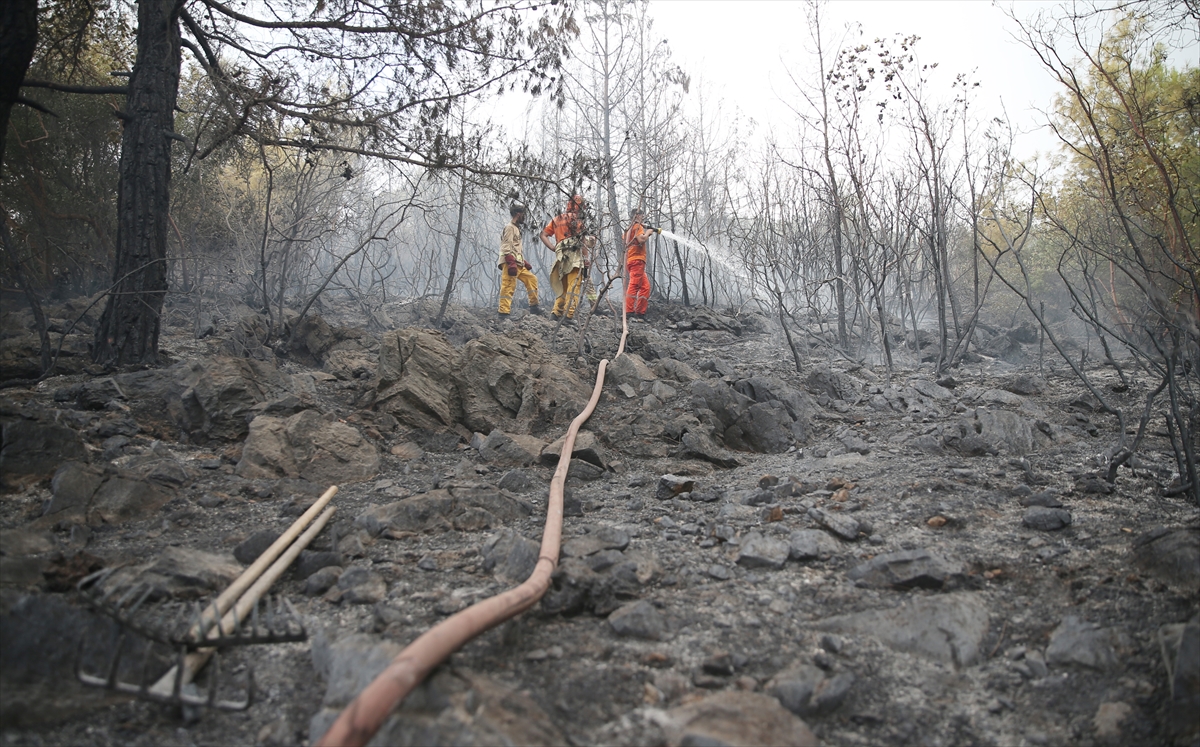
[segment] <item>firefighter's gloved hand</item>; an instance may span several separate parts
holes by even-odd
[[[505,260],[508,275],[513,276],[517,276],[519,272],[519,268],[515,259],[515,258],[510,255],[506,255]]]
[[[531,263],[525,260],[524,265],[525,269],[531,271],[533,270]]]

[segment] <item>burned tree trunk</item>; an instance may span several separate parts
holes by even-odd
[[[171,169],[170,147],[174,133],[174,114],[181,68],[181,43],[179,25],[180,3],[176,0],[141,0],[138,4],[137,59],[132,71],[125,109],[117,115],[124,121],[119,171],[116,252],[111,293],[96,331],[93,359],[107,365],[156,363],[161,311],[167,288],[167,240]]]
[[[38,30],[36,0],[11,0],[0,4],[0,166],[3,162],[9,119],[12,108],[20,97],[20,87],[35,50]]]
[[[463,222],[468,185],[465,170],[462,175],[462,180],[460,190],[456,230],[451,263],[444,293],[439,311],[435,321],[435,326],[440,326],[450,300],[452,296],[460,251],[463,228]]]

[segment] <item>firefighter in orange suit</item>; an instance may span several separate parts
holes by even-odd
[[[643,319],[647,311],[651,288],[650,283],[645,273],[646,256],[646,245],[649,232],[661,233],[661,229],[648,229],[643,225],[644,215],[640,208],[636,208],[631,213],[632,223],[623,236],[626,249],[624,260],[623,274],[626,278],[625,297],[625,311],[627,316],[635,320]]]
[[[567,319],[573,319],[582,291],[582,271],[587,268],[589,260],[587,247],[584,242],[582,214],[585,207],[584,199],[579,195],[574,195],[568,202],[565,212],[552,219],[540,234],[541,241],[549,249],[555,252],[555,261],[550,273],[551,286],[555,294],[555,301],[551,315],[558,318],[565,314]]]
[[[501,235],[498,266],[502,271],[498,312],[502,319],[509,316],[517,281],[524,284],[528,297],[530,314],[539,314],[538,283],[536,275],[532,271],[532,265],[524,259],[522,249],[521,226],[525,220],[526,208],[522,205],[514,203],[510,207],[511,220],[504,228]]]

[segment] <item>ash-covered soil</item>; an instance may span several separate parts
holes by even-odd
[[[453,656],[387,723],[376,744],[648,744],[1177,745],[1200,745],[1200,513],[1185,493],[1171,495],[1175,460],[1160,418],[1152,419],[1141,452],[1107,484],[1103,459],[1119,428],[1068,369],[1017,335],[998,330],[977,355],[942,379],[899,339],[896,370],[847,361],[809,330],[800,374],[777,327],[760,315],[670,307],[631,327],[626,360],[616,360],[568,479],[563,553],[552,590],[535,609],[483,635]],[[536,557],[558,440],[590,391],[599,358],[615,355],[620,330],[611,315],[563,326],[546,317],[453,309],[435,332],[431,310],[412,305],[390,309],[387,330],[367,330],[331,306],[286,348],[257,346],[253,319],[213,320],[214,335],[181,313],[161,344],[173,366],[114,375],[82,372],[0,392],[5,492],[0,495],[0,713],[3,744],[190,745],[312,744],[342,707],[400,649],[446,616],[523,580]],[[252,668],[257,702],[240,713],[164,705],[80,685],[73,669],[102,670],[116,640],[111,622],[89,610],[75,584],[89,572],[121,564],[156,585],[163,600],[203,599],[221,589],[334,481],[339,485],[333,522],[274,588],[293,603],[310,635],[307,641],[249,646],[227,654],[221,687],[233,692]],[[1134,425],[1151,382],[1136,377],[1126,389],[1113,371],[1088,371]],[[159,674],[170,658],[160,652],[150,665]]]

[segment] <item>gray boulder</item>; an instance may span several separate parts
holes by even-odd
[[[695,482],[693,479],[672,474],[661,475],[656,486],[655,494],[655,498],[659,500],[669,500],[683,493],[692,491],[695,487]]]
[[[961,563],[954,563],[943,556],[924,549],[900,551],[879,555],[851,569],[847,576],[862,586],[877,588],[916,588],[941,589],[949,580],[963,577],[964,570]]]
[[[790,547],[788,543],[782,540],[765,536],[758,532],[751,532],[742,538],[737,563],[743,567],[752,568],[768,568],[777,570],[783,567],[790,554]]]
[[[689,383],[702,377],[700,373],[684,362],[673,358],[662,358],[654,362],[652,369],[657,376],[683,383]]]
[[[629,385],[636,392],[642,391],[643,387],[658,378],[654,372],[637,353],[626,353],[612,360],[607,368],[606,377],[614,386]]]
[[[1055,531],[1070,525],[1072,521],[1072,516],[1070,512],[1061,508],[1054,508],[1037,505],[1028,507],[1023,516],[1023,524],[1028,527],[1040,531]]]
[[[532,422],[567,425],[582,409],[590,395],[591,387],[572,370],[564,366],[539,337],[521,330],[503,335],[488,334],[464,344],[451,375],[461,397],[464,425],[472,431],[487,433],[497,429],[512,433],[527,433]]]
[[[360,633],[347,636],[332,644],[322,630],[314,637],[312,648],[314,669],[327,683],[320,710],[310,720],[309,743],[316,743],[332,724],[342,709],[347,705],[388,666],[392,660],[404,647],[398,643],[381,639],[376,636]]]
[[[355,525],[373,535],[387,534],[392,537],[405,532],[445,531],[453,528],[462,531],[474,531],[505,526],[528,516],[533,511],[529,505],[486,484],[462,484],[426,492],[388,504],[369,508],[355,519]]]
[[[1002,387],[1008,391],[1020,395],[1040,395],[1044,392],[1046,384],[1044,380],[1031,374],[1019,374],[1002,382]]]
[[[92,497],[88,511],[89,523],[119,524],[128,521],[144,518],[157,512],[171,499],[172,493],[153,483],[130,476],[114,475],[105,480]]]
[[[93,496],[104,480],[104,473],[99,469],[78,462],[68,461],[60,466],[54,474],[51,483],[51,500],[46,510],[45,515],[52,515],[77,522],[85,521],[88,506]]]
[[[914,379],[909,382],[909,386],[920,395],[930,399],[944,402],[954,399],[953,393],[947,388],[926,379]]]
[[[1075,616],[1066,616],[1051,634],[1049,644],[1046,650],[1046,662],[1053,664],[1077,664],[1099,670],[1110,670],[1118,665],[1117,650],[1121,643],[1121,636],[1116,630],[1103,628],[1096,624],[1084,621]]]
[[[733,388],[740,393],[759,403],[778,401],[786,408],[790,417],[805,434],[809,431],[812,418],[817,409],[816,403],[808,393],[794,388],[776,377],[756,376],[735,383]],[[806,435],[797,436],[802,441],[806,440]]]
[[[817,530],[796,530],[789,536],[789,549],[791,559],[801,561],[817,559],[826,559],[837,553],[840,549],[838,542],[824,532]]]
[[[640,600],[623,606],[612,612],[607,619],[612,630],[619,636],[630,637],[652,640],[660,640],[667,634],[667,627],[665,619],[652,604],[644,600]]]
[[[622,551],[629,545],[630,539],[628,533],[621,529],[614,527],[600,527],[595,531],[575,537],[563,543],[561,552],[564,557],[586,557],[608,549]]]
[[[536,462],[544,447],[544,442],[530,437],[513,436],[498,430],[492,430],[479,446],[480,455],[484,460],[503,467],[527,467]]]
[[[68,461],[86,462],[90,459],[80,434],[75,430],[64,425],[26,420],[17,420],[3,424],[0,448],[0,481],[7,487],[16,488],[50,479],[62,463]]]
[[[1017,456],[1021,456],[1031,453],[1033,449],[1032,427],[1029,420],[1015,413],[1002,410],[986,410],[981,408],[976,410],[976,418],[979,436],[986,442],[1002,453]]]
[[[167,378],[162,394],[170,419],[196,443],[205,443],[211,441],[238,441],[247,434],[249,420],[261,405],[292,393],[290,383],[273,362],[221,355],[215,358],[181,363],[162,372]],[[133,396],[138,388],[153,389],[156,385],[153,381],[138,382],[119,376],[120,385]],[[146,406],[162,406],[157,402],[147,401],[150,391],[135,395]]]
[[[855,541],[858,537],[860,530],[859,522],[852,517],[841,513],[813,508],[808,510],[808,516],[837,536],[848,541]]]
[[[524,537],[512,529],[505,528],[489,538],[480,551],[484,571],[493,572],[501,579],[514,583],[524,582],[530,575],[536,566],[540,549],[540,544]]]
[[[285,328],[291,343],[288,354],[309,365],[320,366],[325,360],[326,356],[339,340],[339,334],[320,315],[311,313],[298,321],[294,315],[286,320]]]
[[[766,690],[777,699],[788,710],[802,717],[823,715],[836,709],[843,702],[855,680],[853,673],[845,672],[830,676],[817,667],[807,664],[801,664],[789,668],[774,677]]]
[[[66,720],[94,714],[111,702],[112,695],[106,690],[83,686],[74,674],[77,661],[90,674],[105,674],[103,656],[82,656],[77,641],[114,641],[118,631],[117,623],[69,603],[65,594],[49,594],[9,595],[7,590],[0,611],[0,690],[5,694],[0,700],[0,729],[25,729],[54,725]]]
[[[737,458],[717,445],[707,431],[697,428],[693,428],[683,433],[680,440],[681,444],[675,455],[680,458],[690,458],[699,459],[729,469],[739,466],[740,462]]]
[[[816,747],[821,743],[801,719],[783,707],[777,699],[761,693],[726,690],[669,710],[665,726],[667,744],[683,747],[738,747],[756,745],[788,745],[792,747]]]
[[[1181,594],[1194,594],[1200,586],[1200,526],[1175,528],[1157,527],[1136,539],[1133,544],[1134,562],[1140,569],[1156,578]]]
[[[375,604],[384,598],[387,593],[387,585],[382,576],[363,567],[352,567],[339,574],[336,586],[343,592],[341,598],[343,602],[351,604]]]
[[[607,453],[593,431],[580,429],[577,434],[572,449],[572,460],[583,460],[602,470],[606,469],[608,465]],[[566,437],[565,434],[541,450],[540,460],[543,465],[552,467],[557,466]]]
[[[400,712],[394,713],[383,725],[371,744],[394,745],[528,745],[532,747],[554,747],[569,743],[568,739],[541,706],[527,693],[513,690],[510,684],[498,681],[481,674],[466,672],[438,672],[415,689]]]
[[[436,429],[449,426],[461,420],[462,410],[460,398],[452,376],[457,364],[457,353],[441,332],[418,329],[402,329],[386,333],[382,338],[376,373],[378,378],[375,409],[392,415],[401,422],[412,427]]]
[[[974,593],[954,593],[927,597],[913,597],[896,608],[872,610],[835,617],[818,622],[815,627],[824,631],[870,635],[896,650],[913,653],[960,667],[970,666],[979,660],[984,639],[988,631],[989,617],[987,608],[979,595]]]
[[[250,432],[243,447],[241,459],[236,468],[236,474],[247,479],[300,478],[319,484],[345,484],[371,479],[379,472],[380,458],[377,449],[354,428],[342,422],[328,420],[310,409],[286,419],[269,416],[258,416],[250,423]]]
[[[711,380],[696,380],[691,385],[692,405],[698,418],[712,427],[716,436],[730,449],[763,453],[779,453],[785,451],[797,441],[805,439],[807,424],[794,419],[785,405],[778,400],[756,402],[723,382]]]
[[[755,403],[749,406],[733,425],[726,429],[724,439],[727,446],[733,449],[763,453],[781,453],[788,450],[793,444],[805,441],[805,429],[792,419],[786,407],[776,399],[769,402]]]
[[[857,398],[859,389],[858,383],[854,378],[843,372],[836,371],[824,366],[812,369],[806,380],[806,387],[811,394],[818,395],[824,395],[834,400],[852,401]]]
[[[731,378],[737,375],[737,371],[733,364],[721,358],[710,358],[699,361],[698,366],[699,371],[704,372],[711,372],[722,378]]]

